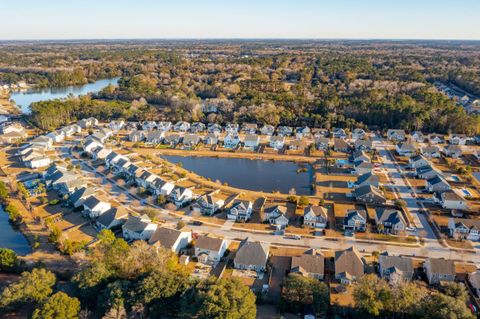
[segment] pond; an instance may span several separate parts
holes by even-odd
[[[0,248],[7,248],[11,249],[21,256],[28,254],[32,251],[30,246],[27,240],[20,231],[15,230],[11,224],[10,224],[8,215],[0,205]]]
[[[197,174],[215,181],[219,180],[222,183],[226,183],[230,186],[249,190],[269,192],[276,191],[287,194],[293,187],[298,195],[312,195],[311,185],[313,181],[313,172],[312,167],[308,164],[282,161],[255,160],[236,158],[198,157],[168,156],[161,157],[173,163],[181,162],[184,168]]]
[[[85,95],[91,93],[95,93],[100,91],[104,88],[111,84],[117,84],[119,77],[99,80],[95,82],[82,85],[62,87],[52,88],[37,88],[20,91],[11,92],[10,97],[15,102],[17,106],[21,108],[22,112],[26,114],[30,113],[30,109],[29,107],[31,103],[47,100],[67,98],[71,94],[75,96]]]

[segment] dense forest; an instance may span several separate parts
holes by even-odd
[[[28,44],[0,46],[0,82],[12,82],[22,79],[39,86],[53,86],[82,83],[104,77],[121,76],[118,87],[108,87],[88,101],[54,102],[55,107],[65,114],[65,120],[89,114],[104,118],[187,120],[224,123],[231,121],[319,127],[346,127],[363,126],[373,129],[398,128],[444,133],[451,132],[474,134],[480,133],[480,118],[476,115],[467,114],[464,109],[435,88],[434,82],[452,83],[474,95],[480,93],[480,44],[473,42],[443,42],[315,41],[311,42],[293,41],[153,41],[149,42],[130,42],[70,44],[46,44],[33,47]],[[43,128],[52,128],[54,123],[44,124],[50,115],[47,105],[33,106],[35,122]],[[204,104],[217,106],[217,112],[202,112]],[[87,111],[93,105],[103,105]],[[81,105],[72,109],[72,104]]]

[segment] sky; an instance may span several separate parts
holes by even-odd
[[[0,40],[49,39],[105,39],[162,38],[292,38],[343,39],[451,39],[480,40],[480,0],[239,0],[235,1],[231,0],[0,0]]]

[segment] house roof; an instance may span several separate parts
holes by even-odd
[[[145,229],[151,222],[150,218],[149,217],[145,215],[139,216],[134,216],[130,215],[123,227],[131,231],[138,233],[142,233]]]
[[[251,206],[251,202],[247,200],[235,200],[235,201],[232,205],[230,209],[236,208],[242,210],[246,210]]]
[[[211,237],[204,236],[200,236],[196,241],[195,246],[197,248],[209,250],[214,251],[219,251],[222,246],[224,239]]]
[[[475,289],[479,289],[480,287],[480,271],[478,270],[474,272],[469,274],[468,277],[469,281],[471,284]]]
[[[383,208],[377,208],[376,211],[376,217],[377,223],[381,224],[388,223],[395,224],[402,223],[406,225],[405,219],[404,218],[400,211],[399,211],[395,209]]]
[[[109,227],[113,221],[123,219],[121,220],[126,220],[128,216],[128,212],[125,207],[120,206],[118,207],[113,207],[108,210],[104,213],[99,216],[97,220],[97,222],[105,226],[105,227]]]
[[[320,254],[310,255],[312,254],[304,254],[300,256],[293,256],[291,262],[291,270],[294,271],[301,268],[308,273],[315,274],[324,274],[324,270],[325,266],[324,261],[324,256]]]
[[[86,198],[94,194],[95,190],[89,187],[83,187],[74,191],[70,197],[69,196],[69,201],[71,201],[73,203],[77,202],[78,200],[82,198]]]
[[[328,214],[328,209],[322,206],[311,205],[307,207],[305,207],[304,211],[304,215],[311,214],[315,215],[316,217],[321,216],[327,218]]]
[[[443,178],[443,177],[439,175],[435,175],[435,176],[427,180],[427,183],[431,185],[436,185],[442,183],[448,185],[450,184]]]
[[[92,195],[85,200],[83,204],[88,208],[91,209],[95,207],[100,203],[102,202],[102,199],[94,195]]]
[[[172,249],[172,248],[182,233],[182,231],[174,229],[164,227],[160,227],[156,229],[156,230],[153,234],[149,240],[149,244],[154,244],[158,242],[160,245],[168,249]]]
[[[361,197],[371,193],[375,195],[380,197],[384,197],[380,190],[376,187],[371,185],[365,185],[360,187],[359,187],[354,191],[356,196],[359,197]]]
[[[251,241],[247,240],[242,242],[239,248],[236,253],[234,260],[234,264],[249,265],[255,265],[261,267],[265,267],[269,254],[269,244],[265,243],[255,242]]]
[[[368,172],[359,176],[358,177],[356,182],[358,186],[366,182],[374,183],[378,184],[379,180],[379,177],[371,172]]]
[[[265,208],[264,211],[266,213],[274,213],[272,212],[277,211],[281,213],[282,214],[286,214],[287,210],[288,209],[284,206],[276,205]]]
[[[357,277],[357,278],[361,277],[364,273],[364,263],[362,258],[356,248],[352,247],[342,251],[335,251],[335,274],[341,274],[348,275]]]
[[[453,201],[461,201],[465,200],[463,197],[456,192],[452,190],[448,190],[450,191],[446,191],[441,194],[441,198],[444,200]]]
[[[442,258],[429,258],[428,261],[430,265],[430,269],[432,273],[437,274],[451,275],[453,276],[456,274],[455,269],[455,264],[453,260],[449,260]]]
[[[399,256],[391,256],[387,254],[380,254],[379,259],[379,264],[385,269],[393,268],[394,267],[403,272],[412,272],[414,271],[413,266],[413,262],[411,258]]]
[[[259,136],[255,134],[247,134],[245,137],[244,142],[258,142],[259,138]]]

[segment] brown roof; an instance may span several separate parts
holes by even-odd
[[[296,267],[301,268],[308,273],[315,274],[324,274],[324,255],[311,255],[305,254],[300,256],[293,256],[291,262],[291,268],[293,271]]]
[[[455,264],[453,260],[447,260],[443,258],[430,258],[428,260],[430,264],[430,269],[432,273],[437,274],[454,275],[456,274],[455,269]]]
[[[159,227],[154,233],[151,237],[149,241],[149,244],[154,244],[158,243],[162,246],[168,249],[171,249],[177,240],[181,233],[182,232],[174,229],[172,229],[163,227]]]
[[[357,278],[361,277],[364,273],[364,263],[362,258],[358,252],[354,247],[352,247],[342,251],[335,251],[335,274],[342,274],[342,273],[355,276]]]
[[[206,249],[214,251],[219,251],[222,245],[224,239],[211,237],[203,236],[201,237],[200,237],[196,240],[195,247],[203,249]]]

